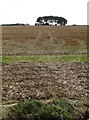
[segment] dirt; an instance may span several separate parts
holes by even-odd
[[[87,62],[83,63],[84,62],[78,63],[74,62],[66,63],[38,63],[24,62],[18,63],[14,62],[14,63],[5,64],[1,65],[3,66],[2,77],[3,93],[2,97],[3,103],[11,103],[16,102],[21,100],[32,99],[44,99],[46,100],[56,98],[60,98],[64,97],[74,99],[87,99],[89,91],[88,90],[88,64]],[[87,52],[87,26],[12,26],[14,27],[11,26],[7,27],[2,27],[2,55],[27,55],[40,54],[49,55],[54,54],[52,55],[59,54],[72,54],[70,53],[77,54],[86,54]]]
[[[3,64],[3,73],[2,77],[3,83],[3,95],[2,97],[3,103],[11,103],[16,102],[21,100],[34,99],[45,99],[60,98],[64,97],[74,99],[87,99],[88,97],[89,90],[87,89],[88,85],[87,73],[88,67],[88,63],[78,63],[74,62],[66,63],[29,63],[25,62],[23,63],[17,63]]]
[[[87,53],[87,26],[52,26],[27,26],[23,27],[19,26],[17,27],[13,27],[9,26],[11,27],[2,27],[2,51],[3,55],[23,55],[40,54],[61,54],[78,53]]]

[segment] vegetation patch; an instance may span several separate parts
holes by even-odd
[[[87,54],[81,54],[77,55],[71,54],[69,55],[37,55],[23,56],[2,56],[2,60],[0,56],[0,62],[5,63],[22,62],[72,62],[70,61],[75,62],[87,62],[89,60],[89,56],[88,58]]]
[[[20,102],[16,105],[10,108],[8,115],[7,120],[88,120],[89,116],[88,117],[89,111],[89,103],[84,101],[78,101],[66,99],[54,99],[56,100],[52,100],[48,102],[44,102],[36,100],[32,100],[23,102]],[[5,118],[2,119],[5,120]]]

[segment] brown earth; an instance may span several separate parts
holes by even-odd
[[[75,99],[86,99],[88,98],[88,94],[89,92],[87,88],[88,84],[87,74],[88,68],[88,63],[77,63],[73,62],[67,63],[37,63],[25,62],[23,63],[17,63],[3,64],[2,79],[3,90],[3,94],[2,99],[3,99],[3,103],[11,103],[16,102],[22,100],[30,99],[34,98],[39,99],[49,99],[65,97]],[[29,26],[25,27],[17,26],[12,27],[10,26],[8,27],[2,27],[2,51],[3,55],[21,55],[42,54],[68,54],[72,53],[76,54],[87,53],[87,27],[85,26],[61,26],[57,27],[53,26]]]
[[[3,55],[22,55],[39,54],[57,54],[77,53],[85,53],[87,52],[86,48],[87,48],[86,42],[87,44],[87,26],[52,26],[21,26],[23,27],[19,26],[5,26],[7,27],[2,27],[2,45]]]
[[[87,99],[88,97],[88,92],[89,92],[87,88],[88,82],[87,75],[88,63],[53,63],[44,63],[46,64],[40,63],[27,63],[23,62],[25,63],[15,63],[7,64],[3,65],[3,94],[2,99],[3,97],[3,103],[12,103],[17,101],[35,98],[38,99],[48,99],[59,98],[63,97],[75,99]]]

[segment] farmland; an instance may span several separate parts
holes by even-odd
[[[21,26],[8,26],[4,27],[3,25],[2,30],[2,63],[3,71],[2,69],[3,93],[2,97],[3,103],[4,104],[8,104],[15,103],[21,100],[23,100],[21,101],[35,99],[42,100],[46,100],[64,98],[79,100],[87,100],[88,96],[88,79],[87,74],[88,68],[88,64],[87,43],[87,27],[85,26]]]
[[[24,27],[4,27],[2,28],[3,32],[2,35],[3,39],[2,43],[3,55],[23,55],[40,54],[60,54],[80,53],[84,53],[88,52],[86,51],[87,33],[87,27],[85,26],[59,26],[61,27],[48,26],[50,27],[46,26],[42,27],[40,26],[36,27],[34,26],[28,27],[30,26],[26,27],[22,26]]]

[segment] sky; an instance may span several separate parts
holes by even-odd
[[[43,16],[47,16],[51,15],[56,16],[63,17],[68,20],[68,25],[76,24],[81,25],[86,25],[87,23],[87,4],[88,0],[0,0],[0,24],[7,24],[22,23],[27,24],[34,25],[38,17]]]

